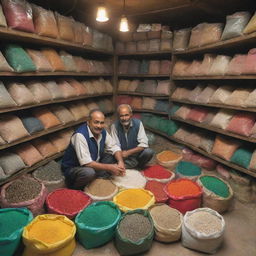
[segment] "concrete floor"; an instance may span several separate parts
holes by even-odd
[[[256,256],[256,204],[243,204],[236,200],[235,199],[231,210],[223,215],[226,223],[224,242],[218,252],[213,255],[222,256]],[[207,255],[202,253],[201,253],[184,248],[180,242],[181,241],[169,244],[165,244],[154,241],[151,250],[143,255],[146,256],[186,256]],[[119,255],[112,241],[106,245],[96,249],[86,250],[79,244],[78,244],[73,256],[113,256],[117,256]],[[153,147],[156,152],[157,153],[165,149],[169,149],[175,146],[161,137],[157,136],[157,140]],[[153,158],[152,163],[155,162]]]

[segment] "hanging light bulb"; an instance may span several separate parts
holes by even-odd
[[[105,6],[101,4],[98,8],[97,13],[96,20],[99,22],[105,22],[109,20]]]
[[[128,32],[129,30],[128,21],[126,16],[124,15],[123,14],[120,22],[120,26],[119,30],[122,32]]]
[[[125,15],[125,0],[123,2],[123,14],[121,18],[119,30],[122,32],[128,32],[129,30],[128,21],[126,16]]]

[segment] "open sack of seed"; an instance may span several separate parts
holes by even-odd
[[[42,213],[44,211],[43,207],[47,194],[47,190],[43,183],[41,183],[33,178],[26,176],[20,178],[10,182],[2,186],[1,191],[1,197],[0,204],[2,208],[16,208],[27,207],[33,214],[35,216]]]
[[[221,245],[224,236],[225,222],[223,217],[215,211],[209,208],[199,208],[195,210],[187,212],[184,217],[182,228],[182,245],[185,247],[206,253],[214,254],[218,249]]]
[[[155,240],[162,242],[172,242],[177,241],[179,240],[181,236],[183,217],[181,213],[177,210],[168,206],[169,205],[163,204],[157,204],[151,207],[150,207],[149,211],[154,224],[155,232]]]
[[[167,151],[163,151],[156,155],[156,159],[159,165],[160,164],[162,166],[172,170],[172,169],[176,168],[175,167],[182,158],[182,155],[179,154],[169,150]]]
[[[231,187],[227,182],[220,178],[212,175],[202,175],[197,180],[198,184],[202,187],[203,191],[202,203],[203,207],[208,207],[220,213],[227,211],[230,207],[232,202],[233,196],[233,191]]]

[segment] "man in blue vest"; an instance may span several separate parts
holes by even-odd
[[[148,143],[148,139],[146,135],[144,127],[141,121],[132,117],[132,110],[130,105],[126,104],[122,104],[118,107],[117,111],[119,119],[111,126],[111,136],[115,141],[117,145],[121,148],[122,152],[122,156],[124,160],[126,168],[138,168],[142,169],[149,162],[153,156],[154,152],[153,150],[149,148]]]
[[[88,122],[80,126],[74,133],[71,138],[71,142],[66,150],[62,160],[62,170],[66,178],[67,185],[71,188],[76,189],[82,189],[93,180],[98,177],[108,177],[111,175],[116,175],[121,176],[125,175],[125,167],[120,148],[104,128],[105,115],[100,110],[96,109],[90,112]]]

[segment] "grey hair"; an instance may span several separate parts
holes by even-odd
[[[98,112],[103,114],[104,117],[104,113],[99,109],[94,109],[90,110],[90,111],[88,116],[91,121],[93,113]]]
[[[129,112],[132,113],[132,109],[130,105],[128,104],[120,104],[117,109],[118,114],[119,113],[120,109],[125,107],[128,108]]]

